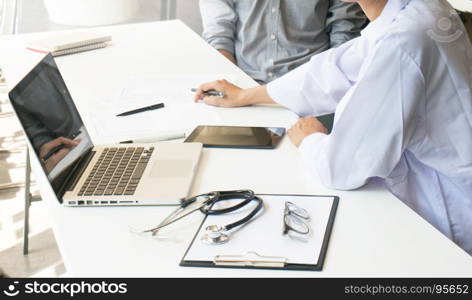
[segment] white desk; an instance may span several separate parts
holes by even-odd
[[[300,162],[297,149],[285,138],[279,148],[271,151],[258,150],[204,149],[200,168],[191,192],[193,194],[222,189],[250,188],[259,193],[336,194],[341,198],[323,272],[289,272],[262,270],[190,268],[177,266],[203,216],[197,213],[175,224],[175,239],[171,241],[157,241],[129,233],[129,225],[144,221],[155,224],[173,209],[169,207],[69,208],[59,206],[44,183],[44,178],[39,178],[43,196],[49,203],[54,232],[69,275],[78,276],[227,277],[307,277],[370,276],[375,277],[396,276],[472,276],[472,258],[383,188],[371,185],[356,191],[343,192],[326,189],[316,178],[309,179]],[[209,46],[180,21],[171,21],[93,29],[98,32],[107,32],[113,34],[113,45],[105,49],[58,58],[57,62],[82,115],[87,118],[99,102],[107,98],[123,84],[123,79],[131,75],[180,74],[234,74],[244,87],[255,85],[253,81]],[[227,125],[242,125],[289,126],[297,119],[293,113],[279,107],[248,107],[236,109],[215,109]],[[25,36],[7,37],[0,41],[0,61],[10,82],[16,82],[40,57],[24,50],[20,42],[33,36]]]

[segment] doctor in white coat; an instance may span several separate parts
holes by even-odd
[[[287,132],[291,140],[298,147],[309,169],[317,173],[327,187],[346,190],[360,187],[373,178],[381,178],[390,191],[466,251],[472,254],[472,48],[463,25],[451,6],[445,0],[356,0],[372,22],[365,28],[360,37],[315,56],[310,61],[267,85],[244,90],[224,80],[202,84],[194,99],[225,108],[266,103],[278,103],[297,113],[302,118]],[[333,129],[329,136],[323,125],[312,116],[336,112]],[[225,93],[225,97],[205,97],[203,90],[216,89]]]

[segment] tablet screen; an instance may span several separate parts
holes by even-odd
[[[285,128],[277,127],[250,127],[228,126],[198,126],[184,142],[200,142],[206,147],[217,147],[240,148],[266,148],[268,149],[275,148],[285,133]]]

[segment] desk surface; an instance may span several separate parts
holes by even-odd
[[[372,184],[355,191],[335,191],[324,188],[318,179],[310,177],[303,168],[296,148],[285,138],[277,150],[204,149],[200,166],[191,191],[194,194],[215,190],[247,188],[264,193],[335,194],[341,198],[323,272],[289,272],[261,270],[189,268],[178,265],[203,215],[195,214],[175,224],[170,240],[155,240],[130,233],[130,226],[145,223],[156,224],[174,208],[168,207],[138,207],[70,208],[59,206],[42,176],[37,176],[43,198],[48,201],[55,235],[69,275],[79,276],[226,277],[309,277],[351,277],[465,276],[472,277],[472,258],[382,187]],[[113,44],[105,49],[58,58],[57,62],[83,117],[87,120],[99,103],[110,97],[122,85],[125,76],[208,74],[233,74],[241,86],[248,87],[255,84],[251,79],[207,44],[180,21],[170,21],[97,28],[88,30],[112,34]],[[291,126],[297,117],[289,111],[274,105],[233,109],[213,108],[227,125]],[[5,37],[0,40],[0,62],[10,83],[14,83],[42,57],[24,50],[24,41],[44,34]],[[94,137],[96,145],[101,142]]]

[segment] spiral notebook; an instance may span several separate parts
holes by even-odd
[[[58,56],[72,54],[106,47],[108,42],[112,40],[111,36],[82,32],[75,32],[77,33],[72,33],[57,35],[47,38],[30,42],[27,46],[29,50],[41,53],[50,53],[54,56]]]

